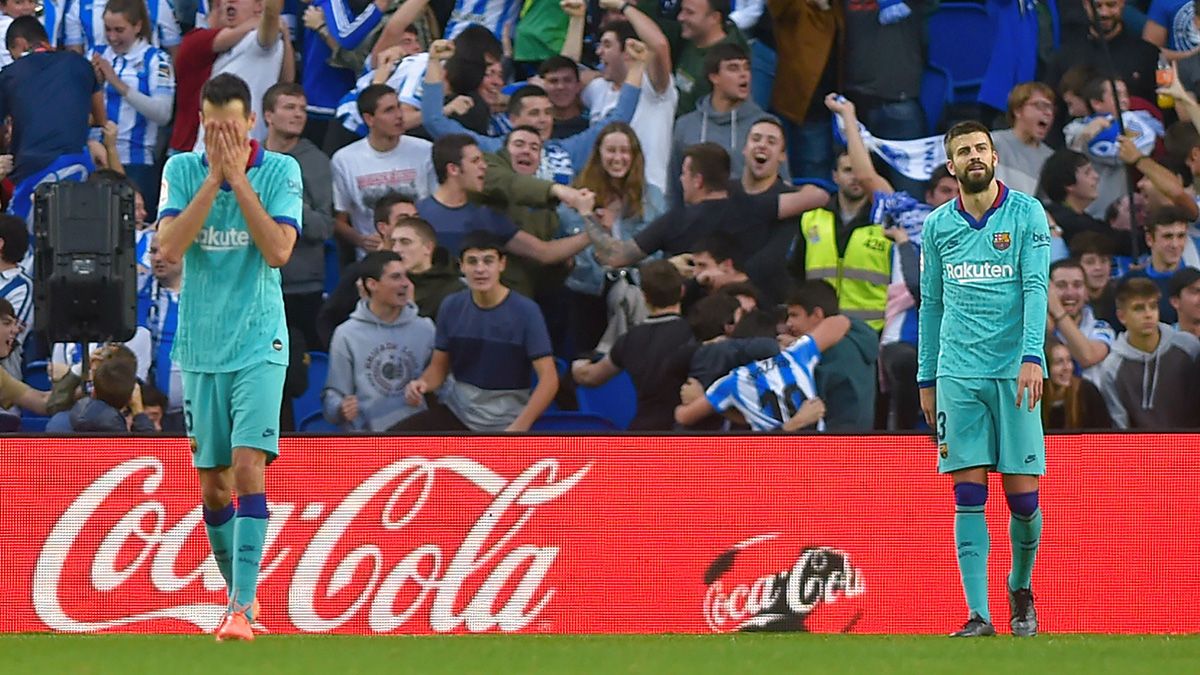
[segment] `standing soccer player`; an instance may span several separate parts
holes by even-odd
[[[1048,265],[1051,238],[1043,208],[1033,197],[1009,189],[993,177],[998,158],[987,127],[971,120],[953,126],[944,137],[949,169],[959,183],[960,197],[936,209],[925,222],[922,265],[918,379],[923,413],[938,437],[939,471],[953,476],[956,509],[955,536],[959,568],[970,615],[965,625],[952,638],[995,635],[988,607],[987,572],[989,537],[985,516],[988,470],[1001,472],[1011,516],[1009,529],[1013,561],[1007,584],[1012,634],[1025,637],[1036,635],[1037,625],[1030,579],[1043,525],[1038,502],[1038,485],[1045,468],[1045,450],[1039,405],[1043,383],[1042,357],[1047,307]]]
[[[156,242],[161,256],[176,264],[181,258],[185,268],[172,358],[182,369],[185,423],[200,483],[207,534],[228,591],[229,609],[216,634],[217,639],[254,640],[251,626],[257,614],[256,588],[268,517],[264,486],[265,465],[278,455],[279,417],[289,350],[279,268],[287,262],[297,237],[303,208],[301,171],[294,158],[265,150],[248,136],[255,123],[248,84],[234,75],[222,73],[203,85],[201,116],[206,135],[206,154],[187,152],[170,158],[164,169]],[[236,511],[231,499],[231,488],[238,496]]]

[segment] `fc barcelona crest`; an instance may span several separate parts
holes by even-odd
[[[993,234],[993,245],[996,250],[1001,251],[1007,250],[1011,245],[1011,234],[1008,232],[999,232]]]

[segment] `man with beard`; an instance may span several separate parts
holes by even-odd
[[[841,312],[849,318],[863,320],[876,331],[883,329],[888,288],[892,275],[893,240],[880,224],[872,222],[873,195],[877,191],[892,193],[891,185],[868,167],[870,162],[859,133],[847,132],[848,146],[837,153],[832,179],[839,191],[827,208],[814,209],[801,215],[799,235],[792,250],[789,270],[796,284],[811,279],[826,279],[837,291]],[[846,130],[856,130],[858,125],[854,104],[835,94],[826,97],[826,105],[832,113],[842,116]],[[861,155],[858,171],[854,155]]]
[[[1082,0],[1083,9],[1091,24],[1086,31],[1063,31],[1063,45],[1049,61],[1041,80],[1048,83],[1059,83],[1070,68],[1083,64],[1115,63],[1120,78],[1128,84],[1130,94],[1153,102],[1155,94],[1155,73],[1158,56],[1157,48],[1126,28],[1122,16],[1126,4],[1125,0],[1095,0],[1096,13],[1092,11],[1092,0]]]
[[[926,220],[923,233],[918,371],[921,407],[928,425],[936,431],[940,472],[952,475],[955,499],[955,539],[961,578],[969,611],[968,621],[952,637],[994,636],[988,605],[987,561],[990,542],[985,513],[989,470],[1001,473],[1011,516],[1009,528],[1013,563],[1007,582],[1012,634],[1022,637],[1036,636],[1037,624],[1030,579],[1043,525],[1038,500],[1039,477],[1045,471],[1045,450],[1040,411],[1047,308],[1048,265],[1051,237],[1044,209],[1036,199],[1008,188],[993,177],[998,158],[986,126],[972,120],[954,125],[945,136],[947,167],[959,182],[960,198],[939,207]]]
[[[1014,87],[1009,94],[1007,115],[1011,128],[993,132],[993,137],[999,157],[999,163],[996,170],[997,178],[1007,186],[1030,195],[1035,195],[1042,166],[1054,152],[1044,141],[1054,121],[1055,97],[1053,90],[1047,85],[1039,82],[1025,82]]]

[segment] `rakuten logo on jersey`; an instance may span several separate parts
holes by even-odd
[[[205,228],[198,233],[196,241],[204,250],[229,250],[251,246],[251,237],[247,231],[231,230],[217,230]]]
[[[521,631],[542,614],[557,592],[545,581],[559,554],[561,544],[528,537],[527,526],[542,507],[563,498],[591,471],[590,462],[567,474],[555,458],[543,458],[508,476],[466,457],[409,457],[380,468],[331,505],[317,489],[308,503],[272,502],[259,582],[283,575],[287,583],[286,610],[288,623],[303,632],[331,632],[352,621],[374,632],[394,632],[413,620],[433,632]],[[212,631],[225,613],[223,603],[198,602],[197,591],[218,592],[225,586],[210,554],[197,559],[185,542],[204,535],[199,505],[175,520],[157,493],[166,476],[161,460],[141,456],[121,463],[84,488],[60,517],[42,547],[33,575],[32,598],[36,615],[49,629],[66,632],[92,632],[169,619]],[[445,525],[448,505],[467,502],[478,505],[459,526]],[[286,533],[296,527],[305,530],[316,524],[315,534],[298,537]]]
[[[945,266],[946,278],[963,283],[974,283],[1005,280],[1015,278],[1015,268],[1010,264],[982,263],[964,263],[955,264],[947,262]]]

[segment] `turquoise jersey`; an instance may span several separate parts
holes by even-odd
[[[920,283],[918,382],[922,387],[932,385],[937,377],[1001,379],[1016,378],[1023,362],[1042,363],[1047,309],[1048,266],[1051,237],[1044,209],[1036,199],[1002,185],[992,206],[977,223],[956,199],[934,210],[924,222]]]
[[[178,316],[178,326],[170,357],[185,371],[214,373],[231,372],[262,362],[288,365],[288,337],[279,270],[268,265],[252,238],[233,191],[227,186],[221,188],[201,231],[185,253]],[[290,156],[266,151],[254,142],[247,177],[268,214],[278,223],[299,229],[302,212],[302,179],[298,163]],[[159,216],[177,217],[198,192],[209,171],[205,156],[191,152],[170,157],[164,168]]]

